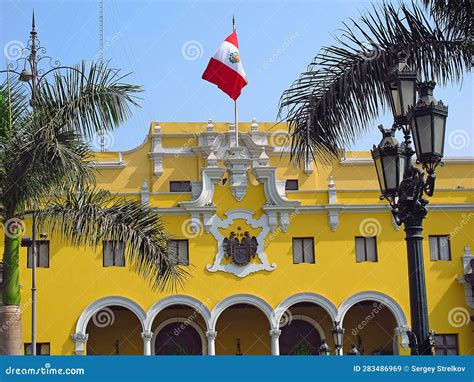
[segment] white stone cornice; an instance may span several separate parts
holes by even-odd
[[[294,209],[300,205],[300,201],[291,200],[287,199],[285,194],[284,187],[284,181],[278,182],[276,175],[276,167],[265,167],[261,166],[253,168],[253,173],[259,182],[264,184],[264,190],[267,201],[267,205],[271,206],[273,205],[282,208]]]
[[[213,205],[213,201],[214,189],[215,184],[220,181],[225,171],[222,167],[206,167],[202,169],[202,185],[201,192],[197,198],[190,201],[180,202],[179,205],[187,210],[194,208],[204,207]]]
[[[99,168],[97,169],[104,168],[112,168],[110,169],[119,168],[125,168],[126,164],[124,160],[121,152],[118,152],[118,157],[117,161],[94,161],[89,164],[94,168]]]

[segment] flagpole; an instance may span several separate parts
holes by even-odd
[[[239,147],[238,136],[238,115],[237,100],[234,100],[234,117],[235,135],[235,147]],[[233,14],[232,22],[233,28],[233,32],[235,32],[235,18]]]

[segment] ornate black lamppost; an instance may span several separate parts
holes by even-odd
[[[408,263],[411,321],[410,346],[412,355],[432,355],[433,335],[429,329],[428,314],[422,245],[422,223],[427,213],[426,206],[429,202],[422,195],[432,196],[434,191],[435,171],[443,156],[446,121],[448,110],[441,101],[436,101],[433,96],[434,81],[419,83],[417,74],[408,66],[404,57],[399,55],[399,63],[388,75],[386,86],[395,120],[393,127],[388,129],[378,126],[384,136],[378,146],[374,146],[372,152],[381,191],[381,199],[387,199],[391,207],[394,219],[398,225],[404,224],[406,235]],[[417,164],[421,164],[427,175],[427,180],[423,171],[412,164],[412,157],[415,153],[411,146],[412,135],[414,139]],[[400,145],[395,138],[395,132],[399,129],[404,133],[404,142]],[[420,98],[415,105],[414,90],[418,88]]]
[[[9,76],[10,73],[16,74],[21,82],[27,84],[31,92],[30,105],[34,111],[37,101],[37,93],[41,86],[47,83],[45,80],[50,73],[64,69],[76,71],[85,76],[82,72],[76,68],[67,66],[61,66],[59,60],[54,60],[49,56],[46,55],[47,50],[41,46],[40,42],[37,38],[37,33],[35,27],[35,16],[33,11],[32,20],[32,29],[30,32],[30,38],[26,46],[22,51],[22,56],[13,63],[10,63],[7,70],[0,71],[0,73],[5,73]],[[32,285],[31,289],[32,297],[32,355],[36,355],[36,270],[38,251],[36,239],[36,212],[34,209],[30,212],[32,215],[32,235],[31,239],[24,240],[23,245],[31,246],[32,262]],[[46,59],[50,66],[46,69],[39,68],[39,63]],[[3,145],[0,141],[0,155],[3,151]],[[20,65],[24,66],[21,72],[17,72]]]

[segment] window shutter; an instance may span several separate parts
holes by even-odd
[[[361,262],[365,261],[365,241],[363,237],[356,237],[355,240],[355,248],[356,258],[356,262]]]
[[[370,238],[365,238],[366,249],[366,253],[367,257],[366,260],[372,262],[377,262],[376,242],[376,238],[374,237],[368,237]]]
[[[429,237],[430,251],[430,260],[434,261],[439,260],[439,254],[438,241],[436,236],[431,236]]]
[[[449,236],[442,236],[440,237],[439,238],[439,248],[440,252],[439,257],[440,260],[450,260],[449,243]]]
[[[118,266],[125,266],[125,246],[123,242],[116,242],[115,249],[115,254],[114,252],[115,260],[115,265]]]
[[[185,265],[189,265],[188,245],[188,241],[186,240],[182,240],[178,241],[178,264]]]
[[[303,241],[303,253],[304,255],[303,262],[308,263],[314,263],[314,243],[313,239],[309,238],[301,240]]]
[[[103,241],[103,263],[104,267],[113,266],[113,258],[112,243],[109,241]]]
[[[177,264],[178,258],[178,244],[176,240],[170,240],[168,244],[168,253],[170,261],[174,264]]]
[[[293,262],[296,264],[302,263],[303,260],[302,255],[302,248],[303,244],[301,239],[293,239]]]

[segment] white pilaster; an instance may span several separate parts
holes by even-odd
[[[279,329],[271,329],[269,332],[269,333],[271,337],[271,347],[272,355],[280,355],[279,344],[279,337],[281,333],[281,330]]]
[[[73,341],[75,342],[75,354],[78,355],[86,355],[86,345],[88,338],[88,334],[78,333],[76,333],[71,336]]]
[[[145,178],[143,185],[142,184],[140,195],[141,193],[141,203],[146,206],[149,205],[150,192],[147,181]]]
[[[208,355],[213,356],[215,355],[215,339],[217,335],[217,332],[213,330],[210,330],[206,332],[206,336],[208,341],[208,345],[207,347],[208,351]]]
[[[146,332],[142,332],[141,335],[143,339],[144,345],[144,355],[148,356],[151,355],[151,342],[153,335],[153,333],[149,331],[144,331]]]

